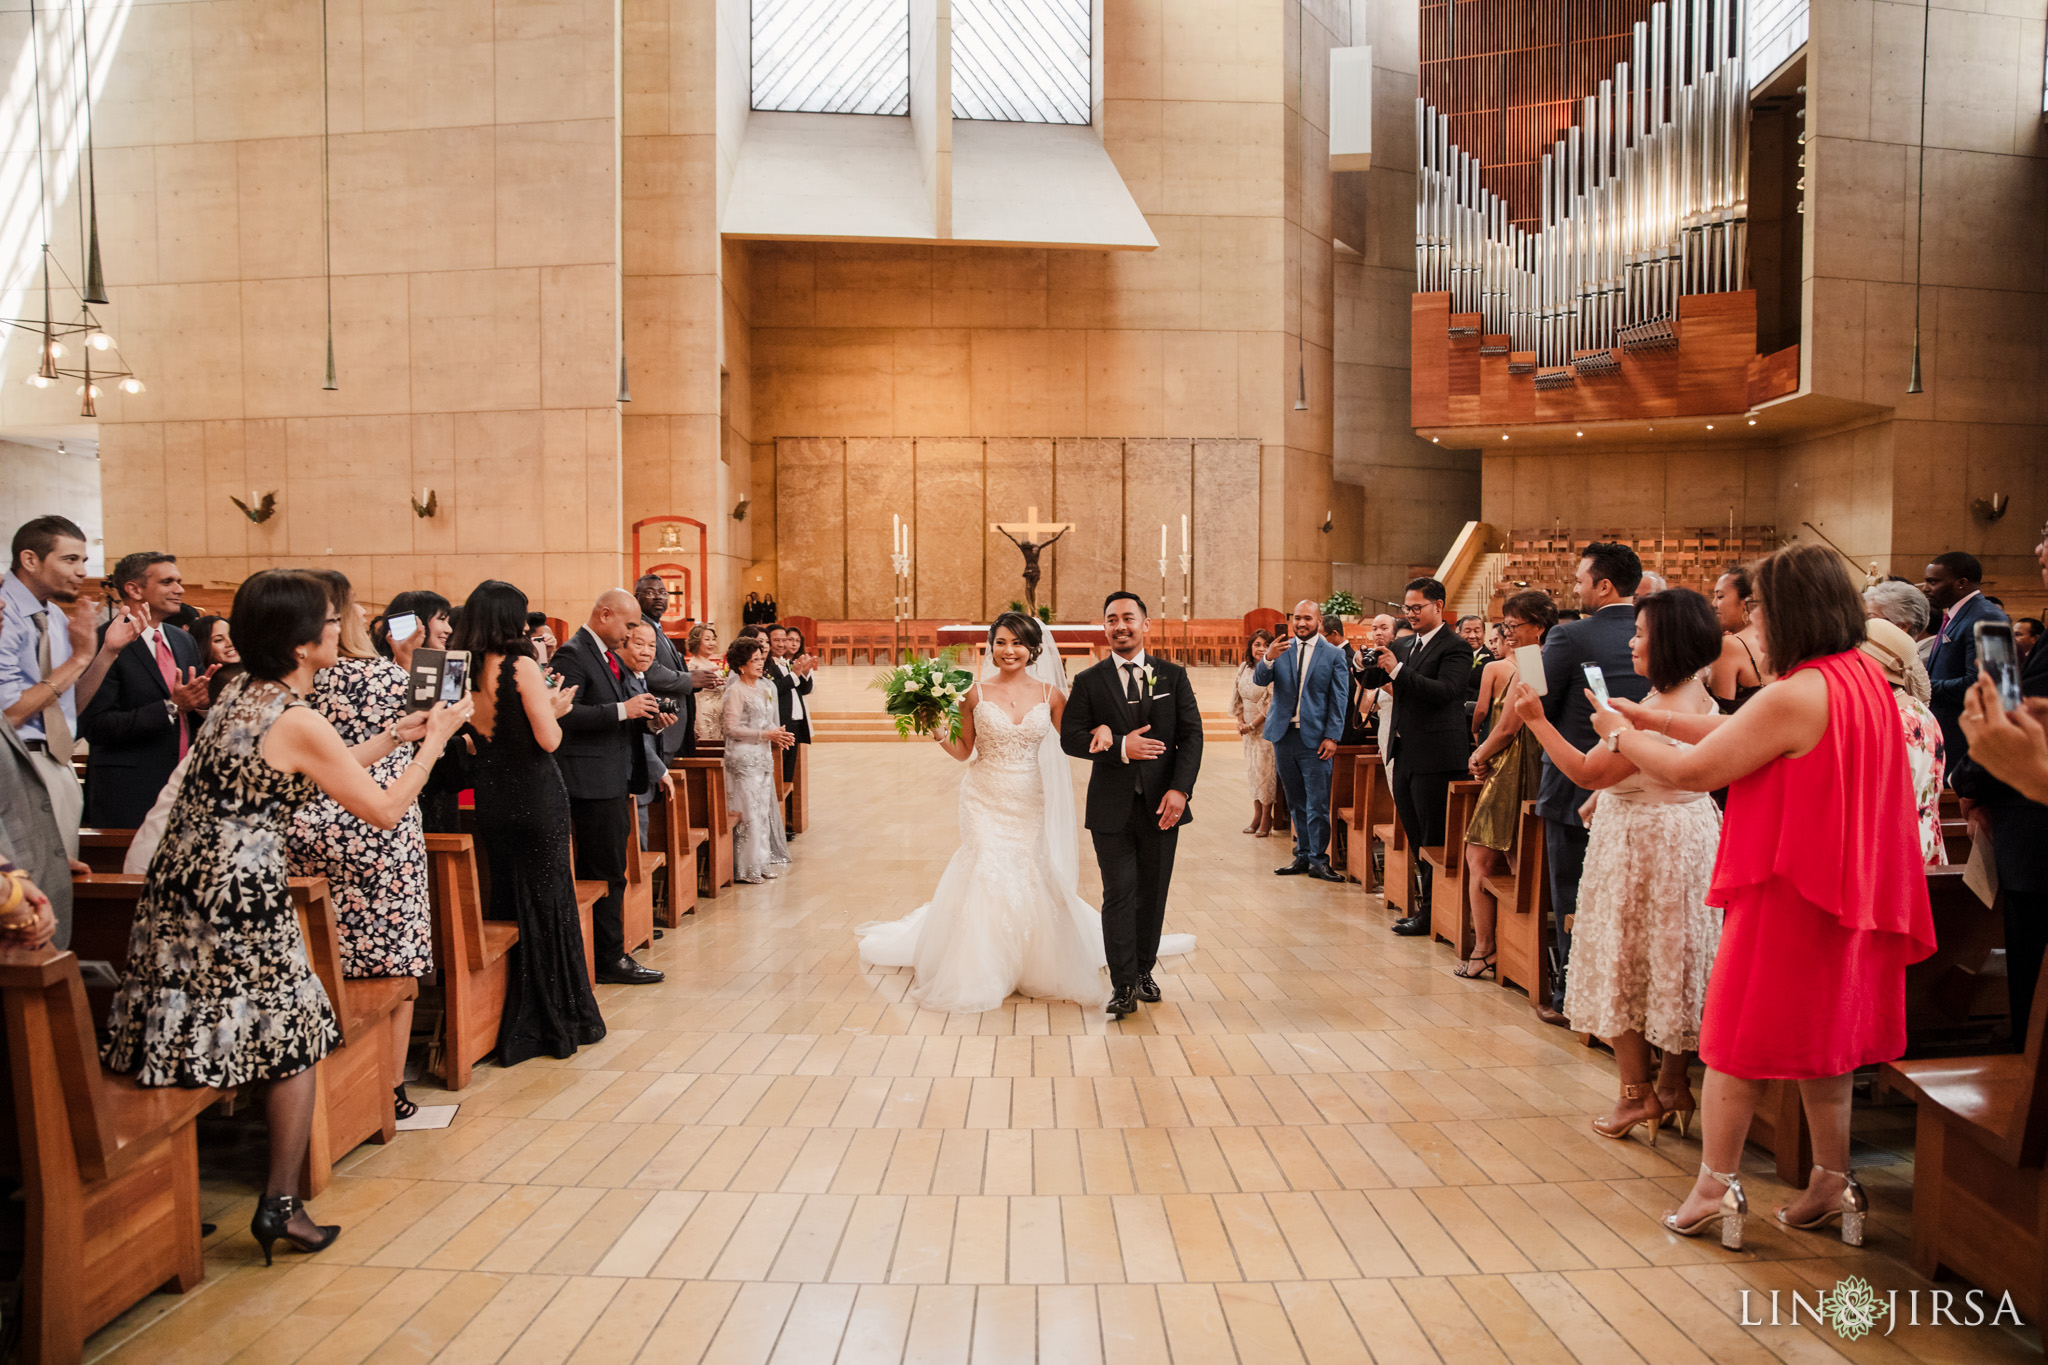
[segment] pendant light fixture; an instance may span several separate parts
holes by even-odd
[[[85,197],[89,228],[85,272],[84,303],[107,305],[101,258],[96,206],[96,164],[93,123],[89,29],[85,0],[80,0],[81,102],[84,107],[84,120],[86,132]]]
[[[1306,188],[1305,184],[1298,199],[1298,226],[1297,293],[1297,394],[1293,410],[1300,412],[1308,411],[1305,368],[1305,335],[1307,323],[1305,297],[1305,261],[1308,248],[1308,234],[1306,222]],[[1305,60],[1306,0],[1297,0],[1298,47],[1297,70],[1297,120],[1306,121],[1306,71]]]
[[[1924,0],[1918,167],[1916,178],[1916,246],[1915,251],[1913,344],[1907,394],[1923,394],[1921,336],[1922,310],[1922,266],[1924,243],[1925,170],[1928,67],[1928,43],[1931,26],[1931,0]]]
[[[334,344],[332,289],[331,212],[331,128],[329,80],[328,0],[321,0],[322,141],[321,146],[323,257],[326,314],[325,363],[323,391],[338,391]]]
[[[127,394],[140,394],[147,387],[126,366],[112,337],[92,311],[92,304],[106,302],[97,238],[96,205],[89,220],[81,213],[80,249],[85,259],[87,287],[81,292],[56,261],[50,245],[50,205],[42,89],[42,34],[37,0],[29,0],[29,39],[33,56],[33,91],[39,195],[38,211],[42,228],[41,263],[43,305],[41,317],[0,318],[0,325],[38,334],[39,364],[25,382],[34,389],[50,389],[62,378],[79,378],[80,416],[96,417],[101,382],[112,380]],[[86,123],[90,126],[91,79],[84,0],[81,4],[79,51],[83,60],[80,75]],[[54,275],[61,277],[68,293],[76,293],[80,301],[74,319],[57,321]],[[81,207],[92,201],[90,134],[81,172]],[[69,368],[60,363],[70,352],[67,341],[76,342],[80,355],[79,368]]]

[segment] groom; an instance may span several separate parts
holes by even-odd
[[[1112,655],[1078,675],[1065,709],[1060,742],[1067,755],[1092,761],[1085,822],[1092,836],[1103,880],[1102,931],[1114,991],[1105,1013],[1118,1018],[1135,1012],[1139,1001],[1155,1003],[1162,997],[1153,976],[1180,825],[1189,821],[1188,802],[1201,762],[1203,722],[1186,670],[1144,651],[1150,622],[1142,599],[1122,590],[1105,600],[1104,625]]]

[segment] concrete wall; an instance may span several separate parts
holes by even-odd
[[[68,517],[86,533],[90,555],[88,568],[96,574],[104,571],[102,534],[100,465],[92,453],[61,453],[42,445],[0,439],[0,533],[11,537],[15,528],[35,517],[52,514]]]

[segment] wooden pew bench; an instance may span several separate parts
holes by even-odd
[[[1914,1154],[1912,1267],[1930,1280],[1951,1271],[1995,1295],[2009,1291],[2022,1318],[2036,1322],[2048,1308],[2048,1185],[2042,1168],[2048,1155],[2048,1086],[2042,1075],[2044,1025],[2048,1025],[2048,968],[2044,968],[2035,996],[2023,1054],[1896,1061],[1882,1067],[1882,1081],[1916,1101],[1918,1113]]]
[[[5,1101],[10,1111],[0,1143],[6,1165],[22,1182],[26,1212],[20,1348],[23,1365],[68,1365],[81,1359],[85,1337],[161,1287],[183,1294],[203,1278],[195,1118],[220,1097],[217,1090],[138,1086],[132,1079],[103,1073],[75,955],[54,949],[0,949],[0,1001],[4,1001]]]
[[[396,1130],[392,1091],[400,1081],[393,1071],[393,1010],[419,993],[415,977],[346,978],[341,975],[340,932],[324,878],[291,878],[288,885],[311,965],[329,996],[344,1042],[316,1065],[317,1100],[304,1196],[318,1196],[331,1180],[333,1164],[364,1141],[388,1142]],[[96,874],[74,881],[74,948],[83,956],[103,958],[125,973],[130,932],[144,879],[138,876]]]
[[[627,833],[627,879],[622,910],[625,951],[629,954],[652,944],[655,924],[655,876],[665,866],[666,854],[660,851],[642,850],[636,827]],[[650,805],[649,820],[651,825],[655,817]]]
[[[708,839],[708,833],[690,823],[687,784],[680,774],[673,784],[674,795],[658,795],[649,808],[649,840],[663,856],[660,880],[663,889],[655,908],[657,921],[666,928],[677,928],[685,915],[694,914],[698,892],[697,879],[698,851]]]
[[[734,863],[733,836],[737,821],[727,801],[723,756],[699,754],[673,757],[670,767],[685,784],[690,824],[705,833],[699,856],[698,887],[699,897],[714,898],[732,884]]]
[[[1446,795],[1445,844],[1420,850],[1422,858],[1433,870],[1431,897],[1431,937],[1449,943],[1461,960],[1469,958],[1475,941],[1465,889],[1465,834],[1482,783],[1468,778],[1452,781]]]
[[[1376,747],[1370,747],[1355,761],[1353,782],[1354,810],[1351,836],[1359,841],[1356,872],[1362,885],[1371,890],[1381,886],[1381,867],[1371,854],[1371,846],[1381,825],[1396,818],[1383,756]]]
[[[1515,860],[1510,874],[1486,878],[1485,886],[1494,892],[1498,906],[1496,940],[1499,957],[1496,976],[1500,985],[1520,985],[1534,1005],[1548,1002],[1550,987],[1548,932],[1551,909],[1547,875],[1544,822],[1532,801],[1524,802],[1519,818]]]
[[[1371,750],[1370,746],[1352,746],[1338,745],[1333,754],[1328,818],[1330,827],[1328,859],[1333,870],[1355,874],[1356,870],[1351,867],[1353,822],[1356,818],[1356,783],[1358,760]]]
[[[435,955],[444,994],[444,1081],[448,1090],[460,1090],[468,1084],[473,1065],[494,1051],[509,980],[509,952],[520,936],[514,923],[484,919],[481,886],[472,835],[429,833],[426,837],[434,928]]]

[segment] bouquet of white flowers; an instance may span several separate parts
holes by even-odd
[[[882,671],[870,685],[886,694],[885,711],[893,717],[899,736],[932,735],[944,724],[949,739],[957,740],[960,735],[960,703],[975,682],[971,672],[958,666],[959,651],[949,648],[933,659],[910,658],[900,666]]]

